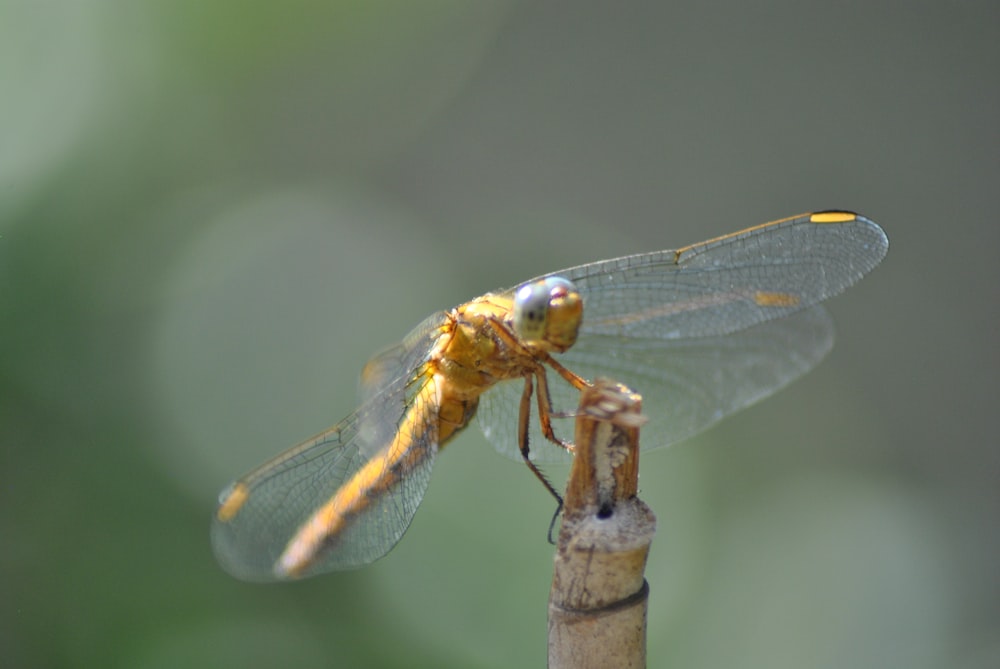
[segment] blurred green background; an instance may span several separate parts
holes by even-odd
[[[416,522],[395,552],[368,568],[287,585],[245,585],[220,572],[209,549],[208,526],[218,490],[237,474],[346,415],[354,406],[357,373],[370,354],[400,338],[427,314],[546,271],[613,255],[679,246],[800,211],[849,207],[880,221],[892,240],[888,258],[874,274],[830,305],[839,329],[836,350],[817,370],[787,390],[683,445],[644,456],[641,486],[660,523],[650,562],[649,660],[652,667],[942,667],[978,669],[1000,666],[1000,455],[997,438],[1000,137],[1000,10],[995,2],[870,2],[672,3],[216,1],[0,1],[0,667],[542,667],[552,548],[544,541],[553,503],[521,464],[498,457],[474,429],[444,451]]]

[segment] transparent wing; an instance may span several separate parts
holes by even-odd
[[[622,381],[643,395],[643,413],[650,418],[641,431],[643,450],[669,445],[693,435],[721,419],[768,396],[813,368],[830,349],[833,342],[832,322],[824,310],[817,306],[794,314],[782,320],[770,321],[730,335],[668,340],[636,338],[626,346],[599,335],[582,340],[560,359],[567,367],[589,379],[604,377]],[[509,381],[483,395],[478,414],[483,431],[501,453],[517,460],[521,457],[517,447],[516,418],[523,381]],[[536,417],[537,407],[534,403],[529,441],[533,459],[542,463],[568,460],[568,453],[544,439]],[[579,402],[579,393],[556,374],[547,374],[554,410],[570,414]],[[552,421],[558,437],[572,441],[574,423],[571,415]]]
[[[843,291],[879,263],[888,249],[885,234],[874,222],[860,216],[846,214],[829,218],[808,214],[771,223],[677,250],[635,255],[583,265],[549,275],[570,278],[584,297],[584,316],[578,342],[558,361],[587,379],[605,375],[628,385],[644,396],[643,411],[652,419],[643,429],[643,448],[661,447],[692,435],[722,418],[769,395],[815,366],[832,346],[831,319],[816,304]],[[518,382],[507,382],[483,396],[478,415],[484,432],[500,451],[518,458],[516,431],[517,404],[523,385]],[[555,410],[571,412],[578,402],[577,393],[552,372],[548,377]],[[530,446],[540,461],[562,458],[561,452],[543,439],[533,414]],[[554,425],[560,437],[572,440],[572,421],[560,420]]]
[[[377,495],[368,495],[366,508],[351,519],[344,530],[320,552],[317,559],[300,576],[358,567],[382,557],[395,545],[407,529],[424,494],[438,447],[437,428],[433,405],[414,402],[415,396],[434,397],[432,377],[418,373],[409,379],[401,377],[387,385],[341,423],[281,455],[231,485],[223,492],[211,532],[213,547],[220,563],[229,573],[244,580],[265,581],[286,578],[274,568],[294,536],[310,517],[373,459],[384,474],[384,486]],[[413,436],[404,468],[387,460],[386,447],[394,435],[400,431]]]
[[[360,376],[359,398],[363,404],[373,397],[382,393],[383,389],[391,384],[413,378],[415,370],[419,369],[428,359],[434,346],[449,322],[449,316],[444,312],[437,312],[428,317],[409,332],[401,343],[387,348],[374,356],[367,362]]]

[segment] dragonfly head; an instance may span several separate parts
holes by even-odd
[[[563,352],[575,343],[583,312],[583,301],[575,286],[569,281],[560,277],[547,277],[523,285],[516,291],[513,309],[513,327],[516,334],[526,342],[556,352]]]

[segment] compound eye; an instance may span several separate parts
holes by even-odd
[[[549,277],[523,285],[515,294],[513,313],[513,326],[516,334],[528,343],[544,343],[548,348],[563,352],[574,343],[582,315],[582,300],[574,285],[569,281],[560,277]]]
[[[544,339],[545,327],[548,316],[550,294],[544,280],[526,284],[518,290],[515,296],[513,316],[514,329],[518,336],[527,341],[538,341]]]

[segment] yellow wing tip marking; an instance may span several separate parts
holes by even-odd
[[[683,261],[684,256],[693,251],[699,251],[715,244],[741,238],[758,232],[762,230],[778,226],[792,222],[801,223],[807,220],[811,223],[819,224],[830,223],[844,223],[857,220],[859,216],[851,211],[830,211],[804,213],[763,223],[738,231],[718,236],[699,243],[689,245],[675,249],[673,263],[678,264]]]
[[[857,215],[851,212],[839,211],[816,212],[810,215],[810,222],[819,224],[828,223],[843,223],[853,221],[857,219]]]
[[[224,499],[222,499],[216,515],[220,522],[227,522],[233,519],[248,499],[249,495],[249,488],[243,483],[234,483],[225,494]]]
[[[801,299],[796,295],[788,293],[762,291],[756,291],[754,294],[754,300],[757,305],[764,307],[794,307],[799,305]]]

